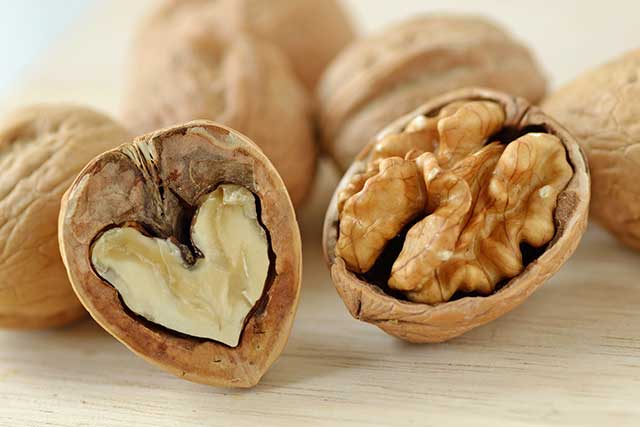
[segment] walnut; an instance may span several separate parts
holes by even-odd
[[[584,74],[549,96],[543,103],[543,109],[563,123],[577,138],[588,158],[592,176],[592,195],[591,212],[596,220],[626,244],[640,250],[640,190],[638,186],[640,179],[640,150],[640,129],[638,122],[640,115],[640,50],[634,50]]]
[[[72,284],[83,304],[100,325],[138,355],[166,370],[188,380],[221,386],[246,387],[255,385],[281,352],[289,335],[298,300],[301,275],[301,242],[294,211],[283,182],[268,159],[251,141],[232,130],[206,121],[197,121],[142,136],[92,160],[76,179],[63,198],[60,214],[59,238],[61,251]]]
[[[85,164],[95,155],[115,147],[130,137],[125,130],[106,116],[87,108],[64,105],[42,105],[24,108],[7,115],[0,126],[0,166],[2,177],[0,184],[0,240],[1,244],[0,271],[0,327],[15,328],[45,328],[66,324],[85,315],[85,311],[70,286],[59,252],[57,241],[57,219],[62,194]]]
[[[335,286],[353,317],[374,324],[391,334],[412,342],[437,342],[447,340],[494,319],[516,307],[562,265],[575,249],[586,226],[589,197],[589,176],[582,152],[568,132],[525,100],[484,89],[469,89],[447,94],[431,101],[386,128],[358,156],[341,181],[326,215],[324,243],[326,256]]]
[[[162,47],[156,37],[179,36],[189,32],[207,31],[231,40],[243,33],[248,33],[276,46],[286,55],[298,79],[309,89],[314,88],[322,72],[337,53],[354,39],[355,32],[347,12],[343,9],[339,0],[214,0],[166,0],[147,18],[138,34],[139,42],[147,47],[154,46]]]
[[[218,5],[209,5],[209,25],[213,22],[224,27],[229,37],[233,37],[238,31],[245,31],[274,44],[282,50],[290,61],[299,80],[310,90],[314,89],[322,73],[331,60],[355,37],[355,32],[347,12],[342,7],[340,0],[268,0],[217,0]],[[192,18],[202,12],[202,8],[193,11]],[[183,4],[184,0],[174,0],[178,3]]]
[[[451,90],[469,86],[481,86],[493,88],[524,97],[536,103],[544,95],[546,82],[540,69],[528,49],[515,40],[506,31],[489,20],[475,16],[455,15],[434,15],[418,17],[393,25],[382,32],[356,42],[342,52],[331,64],[323,76],[318,89],[320,125],[324,147],[342,169],[346,170],[355,156],[367,142],[392,120],[417,108],[424,100]]]
[[[124,108],[127,124],[135,133],[139,134],[197,119],[214,120],[244,133],[257,143],[275,165],[285,182],[295,205],[300,205],[312,184],[318,151],[312,133],[309,100],[302,85],[296,79],[285,56],[276,47],[253,36],[240,34],[228,41],[220,28],[206,20],[207,26],[197,25],[197,20],[193,21],[194,13],[185,15],[186,22],[180,24],[169,21],[160,25],[150,24],[150,28],[141,34],[134,48]],[[184,6],[196,3],[187,0]]]
[[[113,228],[100,235],[92,246],[91,260],[95,271],[118,291],[129,308],[147,319],[175,331],[194,336],[212,339],[236,348],[247,315],[263,293],[269,267],[268,244],[266,235],[257,218],[255,198],[250,191],[238,185],[222,185],[204,197],[194,217],[191,238],[194,246],[203,256],[190,265],[184,262],[179,246],[172,241],[149,237],[132,227]]]

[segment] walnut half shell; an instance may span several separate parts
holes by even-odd
[[[583,153],[571,135],[553,120],[523,99],[484,89],[467,89],[443,95],[390,125],[360,153],[339,184],[326,215],[324,230],[324,250],[335,286],[351,314],[356,318],[373,324],[393,335],[411,342],[440,342],[453,338],[502,315],[519,305],[557,270],[574,251],[586,226],[589,200],[589,174]]]
[[[83,304],[100,325],[134,352],[154,364],[187,380],[220,386],[247,387],[255,385],[281,352],[288,338],[297,306],[301,276],[301,241],[293,207],[282,180],[271,163],[256,145],[235,131],[207,121],[197,121],[143,136],[97,157],[85,167],[64,196],[60,213],[59,239],[62,256],[74,289]]]

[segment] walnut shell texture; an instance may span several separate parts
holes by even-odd
[[[150,41],[153,36],[170,31],[215,31],[229,41],[235,38],[241,33],[251,34],[262,40],[273,44],[282,50],[292,65],[298,79],[309,89],[314,88],[322,72],[339,51],[354,39],[355,32],[349,17],[338,0],[187,0],[166,0],[151,14],[138,35]]]
[[[206,121],[197,121],[138,137],[133,143],[123,145],[96,158],[86,166],[64,196],[60,217],[59,238],[62,255],[75,291],[86,308],[100,325],[139,356],[167,371],[191,381],[220,386],[247,387],[255,385],[279,355],[286,344],[296,311],[301,279],[301,241],[293,207],[282,180],[270,162],[254,143],[231,129]],[[91,263],[91,246],[96,236],[108,228],[125,224],[137,224],[156,237],[184,239],[185,212],[193,211],[201,197],[223,183],[240,185],[250,190],[259,201],[260,220],[270,236],[270,246],[273,254],[266,290],[247,319],[238,346],[232,348],[218,342],[179,334],[144,320],[124,307],[116,289],[96,275]]]
[[[481,296],[473,294],[464,295],[450,301],[433,304],[418,303],[398,298],[384,291],[380,286],[368,282],[365,276],[350,272],[345,261],[336,252],[336,245],[341,232],[338,214],[339,196],[365,169],[378,148],[376,141],[370,142],[361,152],[346,173],[337,188],[326,215],[324,229],[324,250],[334,284],[349,311],[354,318],[376,325],[388,333],[405,340],[418,343],[446,341],[497,318],[518,306],[560,268],[577,246],[587,224],[589,197],[589,173],[583,153],[571,135],[560,125],[524,99],[486,89],[472,88],[451,92],[429,101],[415,111],[399,119],[382,131],[380,135],[392,135],[407,131],[414,119],[421,116],[434,117],[448,106],[463,101],[491,101],[502,106],[505,115],[501,130],[497,135],[521,134],[529,132],[546,133],[561,141],[573,172],[566,186],[558,195],[553,217],[555,232],[550,242],[544,247],[543,252],[528,262],[521,273],[505,282],[500,288],[487,295]]]
[[[125,95],[125,116],[130,129],[139,134],[197,119],[213,120],[243,132],[259,145],[275,165],[287,185],[294,204],[300,205],[312,184],[318,151],[312,133],[309,100],[303,88],[294,76],[287,60],[277,48],[252,36],[240,35],[229,43],[209,27],[202,31],[196,26],[176,27],[171,29],[162,27],[165,31],[156,30],[140,37],[134,49],[132,70]]]
[[[0,242],[2,248],[0,262],[0,327],[33,329],[63,325],[83,316],[86,312],[72,291],[59,252],[57,241],[57,218],[62,195],[78,173],[91,158],[126,141],[129,137],[125,129],[104,115],[83,107],[67,105],[39,105],[22,109],[7,116],[0,125],[0,162],[2,178],[0,182]]]
[[[268,0],[220,0],[218,16],[227,18],[223,24],[229,25],[228,34],[241,30],[254,34],[259,38],[273,43],[283,51],[290,61],[299,79],[308,89],[313,90],[325,68],[340,51],[354,39],[355,33],[349,17],[338,0]]]
[[[342,169],[346,170],[357,153],[384,127],[393,120],[417,108],[423,101],[451,90],[472,86],[488,87],[523,97],[533,102],[540,100],[545,92],[546,80],[530,51],[499,26],[485,18],[463,15],[426,15],[398,23],[377,34],[355,42],[339,54],[326,71],[318,87],[318,106],[324,147]]]
[[[543,103],[543,109],[566,126],[578,140],[587,155],[592,177],[592,194],[591,213],[597,221],[630,247],[640,250],[640,159],[640,102],[640,49],[629,52],[614,60],[587,72],[549,96]]]

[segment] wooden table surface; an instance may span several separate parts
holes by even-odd
[[[640,425],[640,255],[624,248],[597,227],[591,226],[573,259],[521,307],[492,323],[442,345],[410,345],[388,336],[374,327],[351,319],[333,288],[321,255],[321,221],[336,178],[328,164],[322,165],[312,201],[300,215],[304,244],[304,283],[297,320],[285,353],[253,390],[218,389],[181,381],[141,361],[90,320],[57,330],[41,332],[0,332],[0,426],[58,426],[307,425],[569,425]],[[37,101],[70,101],[87,103],[117,115],[123,57],[133,27],[152,0],[118,1],[101,3],[72,28],[16,85],[0,106],[6,108]],[[544,61],[557,60],[557,68],[545,63],[554,82],[564,82],[579,70],[640,43],[640,34],[635,29],[639,8],[634,2],[607,2],[607,6],[567,1],[555,6],[554,13],[540,13],[548,20],[546,27],[531,25],[531,16],[512,6],[497,11],[497,1],[458,1],[451,7],[486,11],[532,42]],[[405,1],[406,9],[385,14],[383,1],[351,0],[352,10],[372,16],[361,23],[368,30],[390,19],[420,9],[419,1]],[[589,52],[587,56],[566,54],[573,42],[575,52]],[[588,42],[578,45],[570,40],[582,37]],[[558,36],[561,22],[567,38]],[[564,21],[556,16],[564,13],[568,16]],[[607,36],[593,34],[595,28]]]

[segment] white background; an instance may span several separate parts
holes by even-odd
[[[96,0],[0,0],[0,95],[4,92],[9,86],[24,70],[31,63],[82,13]]]

